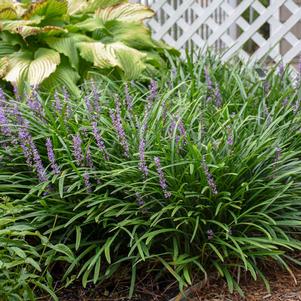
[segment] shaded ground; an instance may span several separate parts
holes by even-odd
[[[251,281],[251,279],[245,279],[241,281],[241,287],[245,293],[245,299],[237,294],[231,294],[227,292],[227,287],[224,281],[211,277],[206,284],[201,282],[190,289],[186,299],[177,294],[178,291],[176,283],[169,278],[165,281],[155,282],[149,277],[141,278],[138,282],[137,290],[131,301],[223,301],[301,301],[301,269],[293,269],[297,284],[288,272],[273,267],[269,269],[267,277],[270,282],[271,290],[270,295],[261,281]],[[60,301],[128,301],[127,295],[129,288],[125,282],[120,281],[113,284],[96,287],[84,289],[79,285],[68,288],[58,292]],[[51,299],[42,299],[46,301]]]

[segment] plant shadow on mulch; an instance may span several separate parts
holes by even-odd
[[[156,301],[252,301],[301,301],[301,267],[292,269],[297,282],[295,282],[293,278],[288,272],[273,265],[268,265],[265,269],[265,273],[271,287],[270,294],[261,280],[255,281],[246,276],[240,282],[241,287],[245,294],[243,298],[238,293],[230,294],[228,291],[227,286],[224,280],[219,278],[215,274],[211,275],[206,283],[199,279],[194,286],[187,290],[186,298],[180,295],[177,282],[174,279],[167,276],[164,280],[161,279],[157,280],[150,274],[140,272],[137,279],[136,289],[132,299],[128,299],[130,273],[127,277],[123,276],[122,280],[114,279],[96,286],[89,285],[84,289],[79,281],[71,286],[58,291],[57,294],[60,301]],[[46,298],[42,298],[43,301],[49,301],[52,299]]]

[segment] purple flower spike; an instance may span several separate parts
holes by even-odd
[[[212,175],[209,171],[208,167],[205,160],[205,157],[203,157],[203,161],[202,163],[203,169],[205,173],[207,180],[207,182],[210,188],[211,192],[215,195],[219,194],[218,193],[216,185]]]
[[[155,80],[151,80],[149,88],[150,90],[150,94],[148,98],[149,102],[152,102],[156,97],[158,93],[158,86],[156,81]]]
[[[111,109],[110,111],[110,115],[112,122],[121,144],[124,150],[124,154],[128,159],[129,155],[129,146],[126,137],[125,132],[123,128],[121,117],[121,113],[119,100],[116,96],[115,103],[116,113],[114,113]]]
[[[140,139],[139,148],[139,159],[140,157],[139,168],[140,170],[143,174],[145,178],[148,176],[148,170],[145,159],[145,142],[144,138],[141,137]]]
[[[143,206],[145,203],[143,200],[143,199],[140,193],[136,192],[136,198],[138,207],[139,206]]]
[[[11,132],[11,131],[8,125],[8,121],[5,114],[4,107],[1,106],[1,103],[0,106],[0,132],[1,132],[6,136],[10,136]]]
[[[165,177],[161,166],[160,159],[159,157],[154,157],[154,161],[156,166],[158,175],[159,175],[159,179],[160,185],[164,194],[165,199],[166,198],[170,198],[171,197],[171,193],[167,190],[167,185]]]
[[[27,103],[31,110],[36,113],[39,117],[43,117],[44,115],[43,109],[39,99],[38,96],[37,92],[35,88],[32,88],[31,95],[27,97]]]
[[[43,164],[37,149],[32,140],[31,142],[31,150],[32,150],[34,166],[40,182],[46,182],[47,180],[45,169],[44,170]]]
[[[22,149],[26,162],[29,167],[32,167],[33,165],[33,157],[32,152],[30,146],[30,142],[31,138],[26,128],[20,127],[18,133],[19,143]]]
[[[208,69],[206,66],[204,69],[205,78],[208,90],[212,90],[213,88],[213,84],[210,77],[208,70]]]
[[[56,162],[55,156],[52,143],[50,138],[47,138],[46,141],[46,145],[48,157],[49,161],[50,161],[52,170],[54,174],[60,174],[60,170]]]
[[[106,150],[105,145],[97,128],[97,124],[96,122],[92,122],[93,133],[98,147],[100,151],[101,151],[103,155],[105,160],[109,160],[108,154],[107,154]]]
[[[90,147],[88,146],[86,154],[86,162],[88,167],[92,169],[94,168],[94,166],[91,153]]]
[[[93,109],[91,104],[90,101],[88,94],[86,97],[85,95],[85,99],[86,107],[89,113],[92,114],[93,113]]]
[[[55,104],[54,102],[54,107],[56,111],[60,114],[62,113],[62,106],[60,98],[57,91],[55,91],[54,96]]]
[[[95,82],[93,80],[92,85],[92,91],[94,99],[94,108],[97,113],[101,112],[100,111],[100,106],[99,101],[100,99],[100,95]]]
[[[83,157],[81,145],[82,145],[82,141],[79,135],[79,134],[73,136],[73,153],[76,160],[78,166],[81,166],[83,162]]]
[[[217,108],[220,108],[222,104],[222,99],[219,87],[218,88],[218,84],[215,91],[215,104]]]
[[[227,144],[231,146],[233,145],[234,141],[233,132],[230,127],[229,125],[227,128],[227,135],[228,133],[227,138]]]
[[[283,63],[280,63],[278,69],[278,74],[281,78],[284,74],[284,70],[285,72],[284,67]]]
[[[129,92],[129,88],[127,82],[125,85],[125,97],[127,109],[130,114],[132,113],[133,106],[132,99],[132,98]]]
[[[92,191],[92,186],[90,182],[90,178],[88,173],[86,171],[83,176],[84,182],[86,188],[88,193],[91,193]]]

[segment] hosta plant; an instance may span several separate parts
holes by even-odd
[[[153,11],[144,5],[132,3],[122,0],[91,0],[87,1],[65,0],[42,0],[35,2],[27,1],[23,4],[10,0],[6,0],[0,4],[0,78],[11,83],[21,91],[27,86],[40,86],[48,89],[58,86],[65,86],[72,91],[79,93],[76,84],[82,77],[86,77],[91,70],[115,77],[130,79],[138,78],[146,70],[150,71],[164,65],[163,52],[167,47],[162,44],[152,40],[150,32],[143,23],[144,20],[153,16]]]

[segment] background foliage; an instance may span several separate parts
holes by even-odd
[[[60,86],[65,86],[79,97],[79,91],[76,85],[80,80],[87,77],[91,71],[100,72],[114,78],[134,79],[156,73],[156,70],[166,66],[163,51],[169,49],[165,44],[152,40],[150,32],[143,24],[144,20],[153,16],[153,11],[144,5],[132,3],[122,0],[92,0],[88,1],[64,0],[43,0],[35,2],[28,1],[21,3],[10,0],[6,0],[0,4],[0,77],[18,87],[18,91],[23,91],[24,86],[28,85],[48,90]]]

